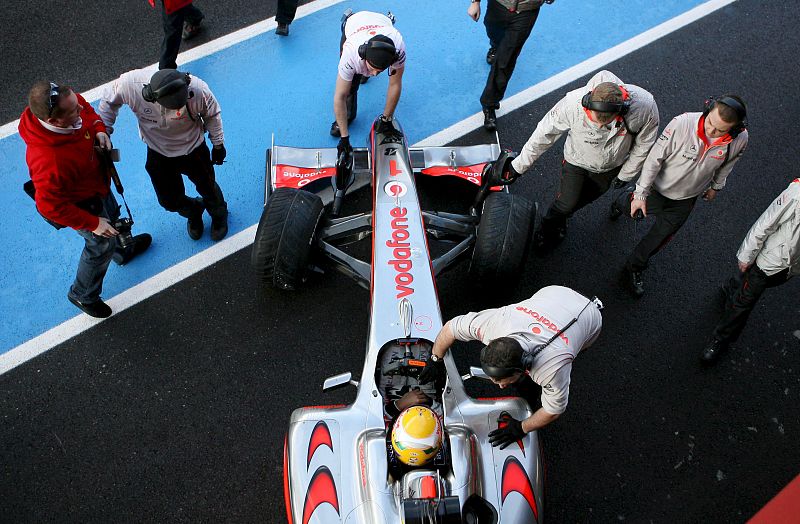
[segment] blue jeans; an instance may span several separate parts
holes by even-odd
[[[117,246],[116,237],[108,238],[100,237],[87,230],[76,230],[85,240],[85,245],[80,257],[76,277],[68,293],[69,297],[83,304],[89,304],[99,301],[104,277],[111,261],[114,250]],[[108,195],[103,200],[103,211],[100,215],[112,221],[117,219],[120,214],[120,208],[112,192],[110,190]]]

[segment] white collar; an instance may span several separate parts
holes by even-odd
[[[37,117],[40,122],[44,128],[55,133],[60,134],[71,134],[81,129],[82,125],[82,119],[79,118],[72,127],[63,128],[55,126]]]

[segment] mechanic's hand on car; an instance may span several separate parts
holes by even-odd
[[[399,399],[395,401],[395,406],[400,412],[410,407],[420,405],[425,405],[430,406],[432,403],[432,399],[419,389],[415,389],[408,392]]]
[[[342,153],[347,156],[352,156],[353,150],[349,140],[349,136],[342,136],[339,141],[337,148],[337,156],[341,157]]]
[[[387,139],[399,142],[403,136],[402,132],[394,126],[393,117],[388,117],[384,115],[380,115],[376,131],[381,134],[384,134]]]
[[[631,211],[630,216],[635,219],[639,219],[643,218],[647,216],[647,211],[646,200],[642,200],[635,197],[631,202]]]
[[[443,378],[446,374],[445,366],[443,358],[441,358],[436,361],[431,360],[429,357],[425,366],[419,376],[419,383],[424,384],[437,381],[438,379]]]
[[[227,153],[224,144],[219,144],[213,146],[211,153],[212,165],[222,165]]]
[[[516,171],[511,163],[508,164],[508,169],[502,173],[502,181],[506,184],[510,184],[514,182],[517,178],[522,175]]]
[[[498,422],[505,425],[489,433],[489,441],[493,447],[500,446],[500,449],[504,449],[515,442],[523,438],[527,434],[522,428],[521,422],[515,419],[507,413],[504,412],[500,417]]]

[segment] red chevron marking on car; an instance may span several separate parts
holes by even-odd
[[[530,480],[523,467],[519,461],[513,456],[509,456],[504,463],[501,480],[501,504],[505,502],[506,497],[512,492],[516,492],[523,496],[528,503],[532,510],[537,523],[538,521],[538,509]]]
[[[326,446],[333,451],[332,438],[327,424],[323,421],[319,421],[312,431],[307,454],[307,469],[309,466],[312,458],[317,449],[321,446]]]
[[[331,504],[337,513],[339,513],[338,495],[333,477],[329,469],[325,466],[320,466],[314,473],[307,489],[303,512],[303,524],[307,524],[316,509],[321,505],[325,503]]]

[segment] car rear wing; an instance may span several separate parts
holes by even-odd
[[[264,199],[265,204],[273,190],[281,187],[300,188],[316,193],[323,200],[323,204],[328,205],[333,201],[333,192],[330,183],[320,183],[336,175],[337,148],[302,148],[286,146],[277,146],[273,144],[266,152],[266,164],[267,168]],[[480,187],[482,180],[481,175],[485,164],[496,160],[501,151],[499,144],[482,144],[473,146],[433,147],[410,148],[409,152],[414,175],[439,176],[455,176]],[[355,181],[350,191],[363,187],[372,181],[370,150],[366,148],[353,148]]]

